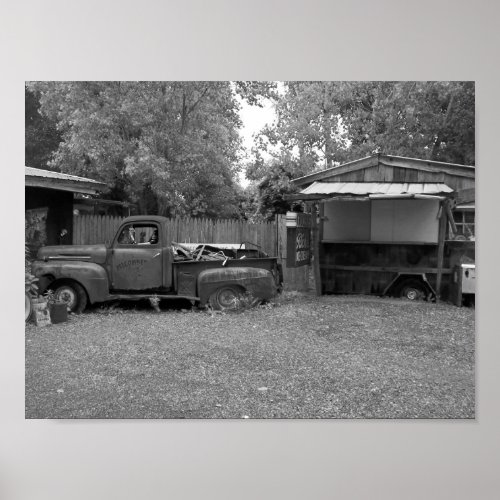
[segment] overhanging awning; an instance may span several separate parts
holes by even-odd
[[[453,189],[443,183],[418,183],[368,182],[323,182],[317,181],[312,184],[297,194],[284,195],[285,199],[291,201],[314,201],[338,199],[359,201],[372,199],[405,198],[415,198],[419,199],[430,198],[441,198],[446,197],[453,193]]]
[[[469,203],[457,204],[454,208],[454,210],[463,211],[474,212],[475,210],[475,202],[471,202]]]
[[[388,183],[354,182],[315,182],[300,192],[301,194],[330,195],[370,196],[380,196],[387,195],[391,196],[410,195],[447,195],[454,191],[444,183]]]
[[[107,189],[107,184],[92,179],[56,172],[33,168],[25,166],[25,187],[36,187],[68,192],[79,193],[90,195],[94,195]]]

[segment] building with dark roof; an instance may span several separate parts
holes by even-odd
[[[87,195],[95,195],[106,190],[108,185],[92,179],[51,171],[25,167],[25,215],[27,223],[26,234],[26,240],[32,252],[42,245],[72,244],[73,222],[73,208],[75,192]]]
[[[414,282],[420,278],[435,295],[451,298],[454,293],[454,268],[466,259],[473,262],[475,239],[475,167],[381,154],[374,155],[320,171],[292,180],[292,184],[301,189],[299,193],[286,196],[287,200],[305,202],[316,216],[312,216],[314,240],[316,286],[318,293],[369,293],[384,294],[403,277],[408,277]]]

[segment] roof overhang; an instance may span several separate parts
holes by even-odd
[[[297,194],[285,195],[285,199],[289,201],[326,201],[334,199],[352,200],[385,199],[415,199],[438,198],[442,199],[451,196],[453,191],[450,187],[442,183],[399,183],[339,182],[315,182]]]
[[[475,202],[469,202],[471,203],[457,204],[454,208],[455,210],[462,211],[471,212],[475,211]]]
[[[63,191],[93,195],[97,194],[107,189],[107,184],[91,179],[55,172],[27,167],[25,167],[25,186]]]
[[[25,178],[25,187],[35,187],[75,193],[81,193],[91,195],[97,194],[105,189],[107,185],[97,186],[94,184],[77,183],[77,184],[66,181],[62,181],[51,179],[31,179]]]

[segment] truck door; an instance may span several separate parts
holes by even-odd
[[[159,229],[158,224],[151,222],[130,223],[122,227],[119,233],[113,242],[111,268],[112,281],[111,286],[113,290],[120,290],[137,291],[162,287],[163,269],[163,263],[161,242],[159,238]]]

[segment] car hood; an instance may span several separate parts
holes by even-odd
[[[93,262],[99,264],[104,264],[106,260],[107,249],[105,245],[101,244],[97,245],[71,245],[49,246],[42,247],[38,250],[37,259],[46,261],[65,260]]]

